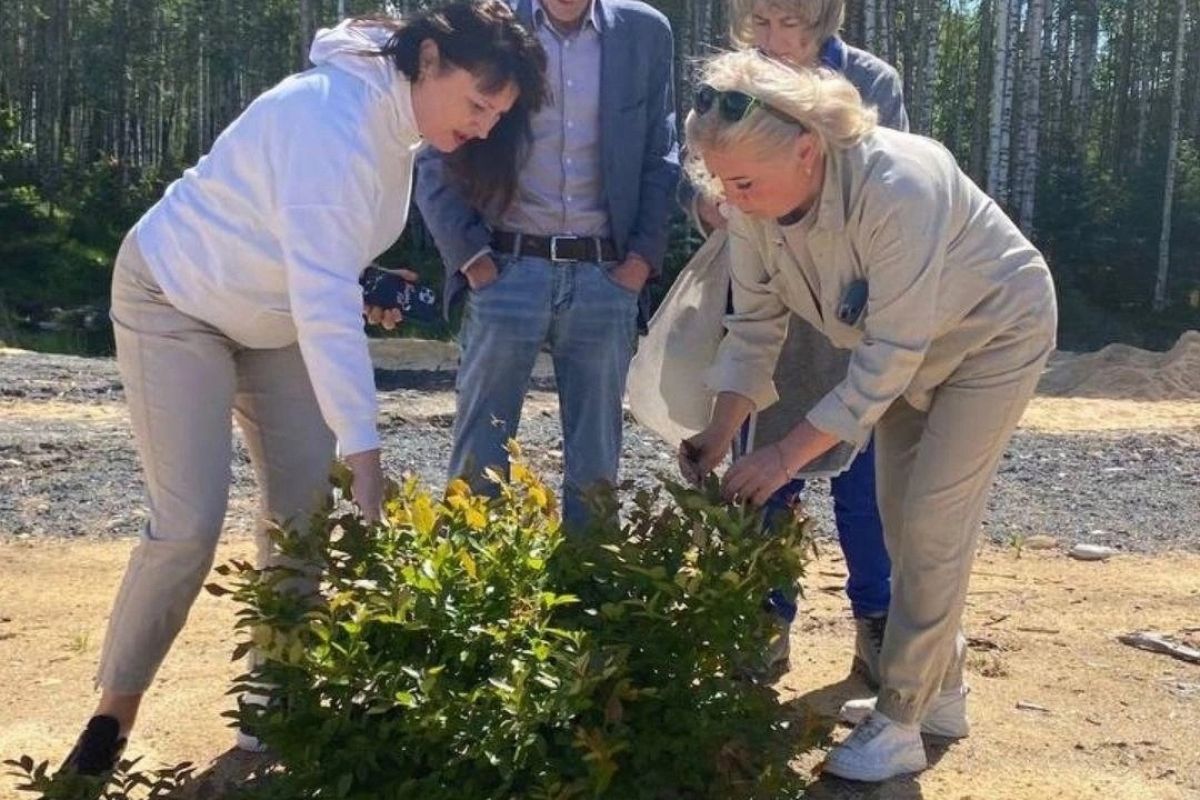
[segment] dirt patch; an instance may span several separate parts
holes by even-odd
[[[927,738],[927,748],[936,766],[914,779],[901,779],[870,789],[834,779],[820,780],[810,793],[813,800],[939,798],[1007,799],[1103,798],[1171,800],[1200,797],[1200,758],[1193,742],[1200,719],[1200,666],[1131,649],[1115,641],[1118,634],[1146,627],[1184,635],[1200,623],[1200,556],[1169,555],[1156,558],[1123,557],[1100,564],[1073,562],[1060,553],[1035,553],[989,548],[977,560],[968,601],[969,668],[971,737],[953,744]],[[845,671],[852,632],[840,594],[838,562],[827,562],[808,594],[811,604],[797,624],[793,639],[793,673],[782,681],[783,689],[819,714],[833,716],[841,701],[862,691],[855,683],[838,683]],[[1021,710],[1017,703],[1036,705],[1049,711]],[[848,729],[838,727],[834,738],[843,738]],[[820,756],[809,756],[803,766],[811,766]]]
[[[1080,354],[1058,353],[1052,360],[1039,386],[1039,393],[1047,395],[1153,401],[1200,399],[1200,331],[1189,331],[1184,333],[1170,350],[1165,352],[1148,351],[1122,344],[1111,344],[1094,353]]]
[[[836,800],[849,798],[986,800],[1059,798],[1200,799],[1200,760],[1194,740],[1200,725],[1200,667],[1120,645],[1115,636],[1142,628],[1196,638],[1200,617],[1200,554],[1200,521],[1195,500],[1200,481],[1200,335],[1193,332],[1166,354],[1115,347],[1095,354],[1058,356],[1024,418],[998,479],[985,530],[989,544],[976,568],[968,608],[973,736],[955,744],[928,742],[936,766],[919,777],[870,788],[822,779],[809,797]],[[0,686],[0,757],[62,758],[92,708],[91,682],[110,606],[134,540],[57,539],[72,532],[133,534],[144,521],[144,504],[113,361],[0,351],[0,666],[6,679]],[[218,761],[222,774],[239,774],[246,760],[226,753],[233,739],[219,713],[233,706],[225,691],[242,666],[231,662],[233,606],[202,594],[176,647],[161,670],[130,751],[150,765]],[[835,741],[848,731],[831,726],[839,702],[865,690],[844,678],[853,641],[836,544],[825,540],[793,638],[793,670],[779,684],[798,719],[829,727]],[[389,364],[400,383],[381,397],[386,462],[391,470],[412,469],[431,485],[442,481],[455,403],[449,384],[406,386],[406,380],[452,357],[435,348]],[[531,393],[522,425],[522,441],[549,478],[562,472],[555,394],[542,390]],[[623,473],[643,485],[674,470],[672,449],[632,424],[626,428]],[[237,451],[228,531],[218,558],[246,557],[254,495],[244,451]],[[1152,553],[1088,565],[1022,547],[1032,533],[1053,535],[1065,546],[1078,539]],[[825,488],[818,483],[807,498],[827,535],[833,530]],[[10,778],[0,776],[0,800],[16,797]],[[814,768],[821,754],[799,758],[797,768]],[[1018,709],[1022,702],[1048,711]]]
[[[987,548],[977,563],[968,604],[972,737],[953,744],[928,740],[935,767],[919,776],[869,788],[831,779],[819,780],[809,794],[815,800],[941,798],[987,799],[1098,798],[1181,800],[1200,796],[1200,760],[1194,742],[1200,719],[1200,667],[1118,644],[1116,635],[1140,628],[1179,634],[1200,625],[1200,555],[1173,553],[1152,558],[1123,556],[1105,563],[1074,563],[1061,554]],[[133,542],[0,543],[0,658],[7,680],[0,684],[0,705],[8,710],[0,727],[0,757],[62,758],[91,708],[91,679],[103,634],[103,623]],[[231,662],[233,605],[203,594],[156,682],[130,750],[151,765],[191,760],[204,766],[219,758],[223,769],[239,769],[239,760],[226,754],[233,738],[219,714],[233,705],[224,692],[241,666]],[[841,700],[864,693],[862,685],[845,679],[853,632],[841,587],[845,571],[835,547],[828,544],[809,575],[807,599],[793,633],[792,671],[778,684],[796,716],[830,728],[835,741],[847,733],[831,721]],[[252,548],[243,536],[223,541],[218,560],[247,556]],[[822,756],[819,752],[799,758],[797,768],[812,769]],[[0,779],[0,799],[16,798],[10,778]],[[1017,703],[1031,703],[1048,711],[1018,710]]]
[[[1037,431],[1049,433],[1083,433],[1109,431],[1164,431],[1200,432],[1200,400],[1172,400],[1151,402],[1113,399],[1040,396],[1033,399],[1022,418],[1020,425],[1022,430]]]

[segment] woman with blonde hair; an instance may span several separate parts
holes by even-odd
[[[1042,257],[996,204],[960,171],[951,153],[930,139],[876,127],[876,117],[844,78],[823,70],[793,70],[750,52],[720,55],[709,63],[686,128],[698,181],[708,181],[733,209],[729,221],[734,309],[708,383],[718,394],[709,426],[680,449],[680,467],[690,474],[714,469],[747,416],[776,402],[775,364],[794,312],[851,353],[847,376],[783,437],[737,461],[722,478],[727,498],[762,504],[798,470],[840,442],[862,442],[875,431],[879,503],[893,568],[892,600],[880,659],[881,691],[849,737],[829,754],[827,771],[849,779],[878,781],[927,767],[920,732],[965,737],[964,639],[959,626],[983,511],[1000,458],[1054,346],[1057,313],[1052,278]]]
[[[845,0],[730,0],[731,40],[742,50],[756,50],[796,68],[825,68],[840,73],[858,90],[865,104],[876,109],[879,125],[907,132],[909,126],[899,74],[893,67],[867,51],[847,45],[839,36],[845,17]],[[829,483],[838,538],[847,568],[846,590],[855,622],[856,635],[851,670],[873,690],[878,688],[878,660],[886,625],[890,593],[891,565],[885,544],[876,495],[874,442],[869,437],[840,474],[833,476]],[[848,352],[835,346],[800,317],[793,317],[776,368],[775,381],[794,385],[794,391],[769,408],[750,417],[739,436],[738,454],[770,445],[798,423],[824,393],[847,373]],[[725,218],[714,199],[686,184],[695,198],[687,201],[702,232],[726,227]],[[780,488],[767,503],[768,516],[798,505],[807,481],[795,478]],[[768,669],[779,669],[787,662],[789,628],[783,627],[784,634],[768,656]],[[785,594],[771,607],[781,609],[786,619],[795,615],[795,603]],[[846,455],[832,454],[829,464],[850,458],[848,447]]]

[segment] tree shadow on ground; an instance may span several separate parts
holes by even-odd
[[[250,789],[264,785],[278,766],[276,759],[269,754],[252,754],[235,748],[230,749],[213,759],[206,769],[194,776],[187,786],[172,795],[172,800],[217,800],[234,795],[239,790]]]

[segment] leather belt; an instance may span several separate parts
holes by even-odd
[[[497,252],[510,255],[541,258],[556,262],[580,261],[587,262],[606,262],[618,260],[615,243],[611,239],[598,237],[552,236],[547,237],[501,231],[494,231],[491,240],[491,247]]]

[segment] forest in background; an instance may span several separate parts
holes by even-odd
[[[946,143],[966,171],[1002,204],[1047,255],[1059,286],[1062,315],[1060,342],[1067,349],[1091,349],[1112,341],[1162,348],[1200,320],[1200,0],[849,0],[844,38],[891,61],[902,75],[913,129]],[[53,307],[103,306],[115,248],[129,226],[255,96],[287,74],[304,68],[311,33],[345,15],[405,12],[426,3],[355,0],[0,0],[0,340],[20,341],[23,324],[48,317]],[[681,113],[687,111],[697,61],[728,45],[725,0],[659,0],[653,4],[672,19],[677,45],[677,98]],[[442,270],[418,218],[384,262],[415,266],[436,283]],[[680,220],[674,232],[668,273],[676,273],[696,244]]]

